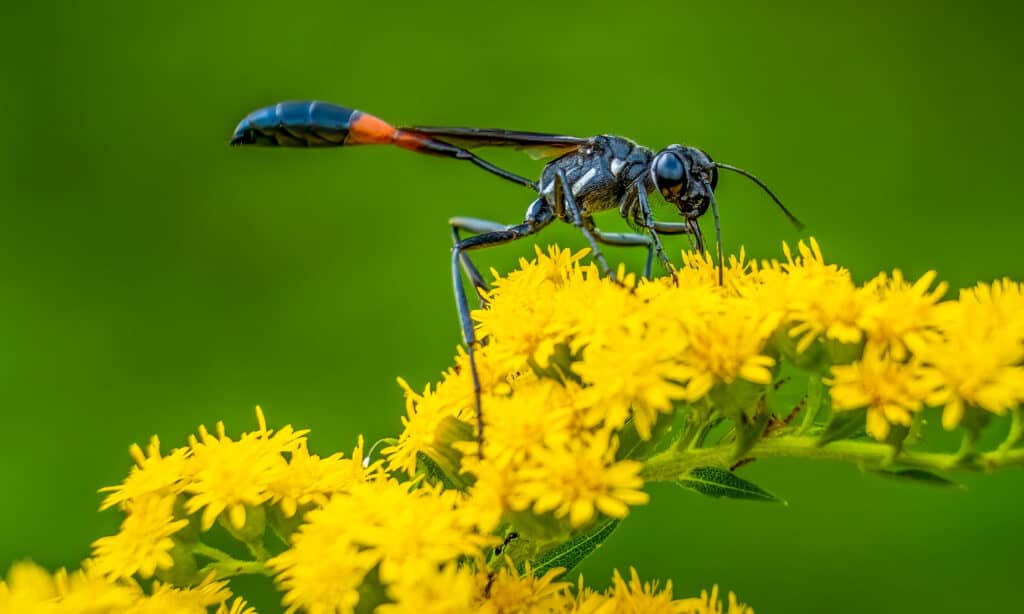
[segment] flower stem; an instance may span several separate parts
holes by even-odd
[[[207,575],[212,571],[216,572],[217,578],[225,578],[245,574],[272,575],[272,571],[261,561],[239,560],[217,548],[201,543],[191,545],[192,553],[211,559],[212,561],[200,569],[200,577]]]
[[[222,579],[240,575],[260,575],[273,576],[273,571],[260,561],[245,561],[234,559],[230,559],[225,561],[219,561],[213,562],[203,567],[200,571],[200,576],[205,576],[211,572],[215,572],[217,578]]]
[[[232,560],[232,557],[228,554],[217,548],[199,542],[190,546],[193,553],[216,561],[227,561]]]
[[[1006,467],[1024,467],[1024,449],[981,453],[965,456],[955,453],[918,452],[902,450],[893,455],[893,449],[889,444],[866,441],[839,440],[820,447],[818,437],[791,435],[784,435],[759,440],[745,455],[758,458],[773,457],[797,457],[830,459],[850,462],[869,467],[880,467],[890,464],[911,468],[938,471],[964,470],[969,471],[989,471]],[[684,450],[673,447],[648,459],[641,474],[646,481],[673,481],[697,467],[710,466],[728,467],[734,460],[734,446],[729,446]]]

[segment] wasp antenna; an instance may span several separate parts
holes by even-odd
[[[716,246],[717,258],[718,280],[719,286],[722,286],[724,282],[723,263],[723,249],[721,235],[721,230],[719,214],[717,203],[712,192],[708,190],[714,221],[716,236]]]
[[[715,162],[715,166],[722,169],[733,171],[746,177],[755,183],[767,193],[774,201],[798,230],[803,230],[805,226],[795,215],[791,213],[781,201],[770,189],[767,185],[754,175],[743,169],[727,164]]]

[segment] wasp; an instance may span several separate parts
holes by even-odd
[[[721,225],[714,193],[721,169],[743,175],[764,190],[797,228],[803,226],[761,179],[738,167],[715,161],[701,149],[674,143],[656,152],[622,136],[606,135],[583,137],[488,128],[411,126],[400,128],[363,111],[318,101],[284,102],[253,111],[237,125],[230,144],[293,147],[335,147],[359,145],[394,145],[410,151],[467,161],[494,175],[529,189],[536,194],[521,223],[509,224],[469,217],[451,217],[449,221],[454,241],[450,265],[463,342],[467,348],[474,386],[478,437],[482,452],[483,432],[479,379],[473,353],[477,343],[462,273],[480,290],[488,286],[466,253],[532,236],[556,220],[571,224],[583,234],[591,248],[593,257],[606,275],[613,275],[599,245],[634,246],[647,248],[645,275],[650,278],[653,258],[657,256],[674,277],[675,272],[661,242],[660,235],[688,235],[699,253],[704,253],[704,239],[698,220],[710,209],[714,219],[719,284],[723,281]],[[494,165],[470,151],[481,147],[509,147],[524,150],[536,159],[549,159],[537,182]],[[602,232],[593,221],[594,213],[615,208],[639,233]],[[656,191],[679,212],[682,222],[654,220],[648,195]]]

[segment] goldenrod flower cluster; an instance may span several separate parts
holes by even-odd
[[[16,564],[0,584],[0,612],[83,613],[216,612],[220,614],[249,614],[256,611],[230,592],[227,578],[246,573],[273,576],[288,612],[351,612],[375,607],[379,612],[618,612],[623,607],[655,612],[720,612],[723,606],[715,591],[696,599],[673,599],[671,585],[642,584],[634,571],[629,584],[616,575],[614,586],[601,594],[557,579],[565,569],[550,566],[540,575],[533,574],[528,562],[495,556],[497,520],[480,500],[417,477],[388,475],[380,463],[365,459],[361,439],[349,458],[339,453],[323,458],[309,453],[306,433],[288,426],[276,431],[268,428],[262,411],[257,408],[257,429],[232,439],[221,422],[212,434],[202,426],[187,446],[162,453],[156,436],[145,449],[130,447],[136,465],[122,484],[101,489],[107,494],[101,508],[119,507],[125,514],[119,533],[94,541],[93,554],[77,571],[49,573],[30,562]],[[250,555],[245,557],[211,546],[230,536]],[[751,613],[730,594],[728,612]]]
[[[482,296],[488,306],[473,313],[486,344],[475,353],[483,390],[484,447],[481,461],[471,449],[452,441],[460,432],[445,421],[450,418],[472,425],[474,407],[465,354],[435,388],[417,394],[406,385],[408,404],[404,433],[388,451],[390,469],[416,473],[418,459],[426,455],[455,474],[469,475],[478,494],[496,499],[506,517],[526,510],[567,520],[569,528],[584,525],[598,515],[624,518],[629,506],[646,502],[639,476],[641,455],[622,444],[647,441],[681,409],[728,418],[744,429],[760,411],[785,362],[828,382],[833,412],[864,411],[863,429],[879,441],[902,435],[927,406],[941,408],[944,427],[975,429],[987,416],[1019,411],[1024,397],[1024,285],[1006,279],[964,290],[958,300],[942,300],[947,290],[932,271],[911,282],[898,269],[858,286],[846,269],[827,263],[813,238],[794,252],[784,245],[784,260],[747,260],[742,252],[729,260],[721,286],[711,257],[684,253],[685,266],[673,276],[638,281],[620,270],[617,281],[601,277],[596,266],[582,261],[586,251],[540,250]],[[455,460],[452,449],[467,453]]]
[[[232,438],[222,423],[189,438],[188,445],[163,453],[158,439],[130,449],[135,465],[123,483],[103,489],[102,509],[117,508],[125,514],[118,534],[100,538],[79,571],[49,573],[28,562],[15,565],[0,586],[0,612],[253,612],[227,584],[233,575],[256,574],[272,577],[289,612],[522,612],[752,614],[731,592],[723,602],[716,587],[698,597],[675,599],[671,584],[644,583],[632,568],[628,580],[615,571],[610,589],[598,593],[565,574],[606,540],[631,507],[649,502],[644,481],[700,479],[703,494],[771,500],[773,496],[731,472],[748,456],[823,456],[843,438],[840,457],[874,469],[983,469],[1024,465],[1024,286],[1008,280],[978,285],[951,301],[933,272],[911,281],[895,270],[858,286],[844,268],[826,263],[814,240],[777,260],[729,259],[721,286],[709,256],[684,254],[684,267],[661,279],[639,280],[620,267],[615,279],[606,278],[578,252],[551,248],[495,282],[473,314],[482,344],[475,349],[484,431],[477,434],[475,395],[468,354],[462,350],[437,384],[415,389],[405,382],[406,408],[401,436],[388,442],[379,459],[366,456],[361,438],[350,456],[310,454],[306,430],[270,429],[257,407],[257,429]],[[943,426],[965,430],[965,447],[955,454],[915,454],[902,444],[929,407],[941,412]],[[809,382],[801,420],[775,406],[775,388],[796,376]],[[991,416],[1014,415],[1009,434],[998,451],[980,453],[971,447]],[[860,429],[875,441],[856,441]]]
[[[6,581],[0,581],[0,612],[15,614],[96,614],[114,613],[135,614],[205,614],[213,610],[218,614],[255,614],[255,610],[247,605],[244,599],[237,597],[232,600],[227,581],[215,581],[212,574],[194,586],[181,588],[157,581],[153,582],[146,591],[138,581],[130,579],[116,579],[102,574],[88,561],[81,569],[69,572],[61,568],[53,574],[30,562],[14,564],[8,572]]]

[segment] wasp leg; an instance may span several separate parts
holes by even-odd
[[[653,223],[654,229],[660,235],[672,235],[687,234],[690,242],[691,250],[695,250],[699,253],[703,254],[703,238],[700,232],[700,228],[698,224],[695,220],[681,223],[675,222],[663,222],[655,220]]]
[[[505,229],[506,225],[497,222],[475,218],[461,217],[454,217],[449,219],[455,246],[461,241],[460,230],[464,230],[471,233],[478,234],[501,231]],[[486,302],[481,292],[489,289],[485,280],[467,254],[461,254],[461,266],[477,290],[482,304]]]
[[[606,233],[594,227],[594,235],[596,240],[607,245],[620,246],[643,246],[647,248],[647,257],[644,272],[645,278],[650,279],[651,275],[654,250],[652,241],[649,236],[630,233]]]
[[[652,268],[654,253],[654,244],[650,236],[632,233],[614,233],[604,232],[595,227],[593,230],[598,241],[607,245],[622,246],[642,246],[647,248],[647,257],[644,272],[645,278],[650,279],[652,274]],[[691,234],[690,225],[683,223],[662,222],[654,221],[655,229],[661,234]]]
[[[467,350],[473,384],[477,426],[479,457],[483,457],[484,434],[481,401],[481,389],[475,359],[475,348],[477,341],[470,313],[470,309],[460,268],[464,252],[505,244],[534,234],[552,222],[555,218],[553,211],[543,198],[539,198],[529,207],[523,223],[503,227],[461,240],[452,249],[452,272],[454,292],[463,341]]]
[[[590,218],[582,214],[573,195],[567,178],[564,169],[558,169],[554,183],[554,198],[556,205],[560,210],[556,213],[565,213],[571,223],[583,234],[590,244],[593,257],[600,265],[605,276],[615,280],[615,276],[598,246],[598,242],[594,233],[595,228]]]
[[[640,210],[643,217],[643,224],[650,234],[656,254],[672,275],[673,280],[677,281],[675,269],[670,260],[667,256],[661,243],[658,231],[656,228],[657,224],[654,220],[648,200],[646,192],[642,187],[638,187],[636,191],[639,201]]]

